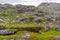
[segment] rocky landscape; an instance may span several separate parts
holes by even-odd
[[[9,4],[0,4],[0,40],[60,40],[60,35],[59,37],[60,33],[60,3],[42,3],[36,7],[31,5],[23,5],[19,4],[15,5]]]

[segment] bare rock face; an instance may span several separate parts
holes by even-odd
[[[0,30],[0,35],[7,35],[14,34],[16,32],[13,30],[7,30],[3,29],[5,30]]]
[[[59,11],[60,7],[60,4],[58,3],[41,3],[38,7],[44,12],[45,12],[49,11],[47,12],[51,11],[52,12]]]
[[[60,3],[42,3],[37,7],[39,8],[41,12],[46,13],[52,13],[56,15],[56,16],[60,15]]]

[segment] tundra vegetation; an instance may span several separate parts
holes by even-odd
[[[0,4],[0,40],[58,40],[59,39],[60,40],[59,38],[60,32],[60,14],[59,16],[60,10],[59,11],[60,7],[60,4],[58,3],[41,3],[40,5],[36,7],[35,6],[31,6],[16,4],[18,5],[4,4]]]

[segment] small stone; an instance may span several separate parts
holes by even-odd
[[[56,40],[60,40],[60,36],[56,36],[55,39]]]

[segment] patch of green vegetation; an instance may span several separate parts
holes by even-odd
[[[32,32],[30,33],[31,35],[30,40],[54,40],[55,35],[56,36],[59,36],[60,35],[60,31],[49,31],[47,32],[42,32],[41,34]]]

